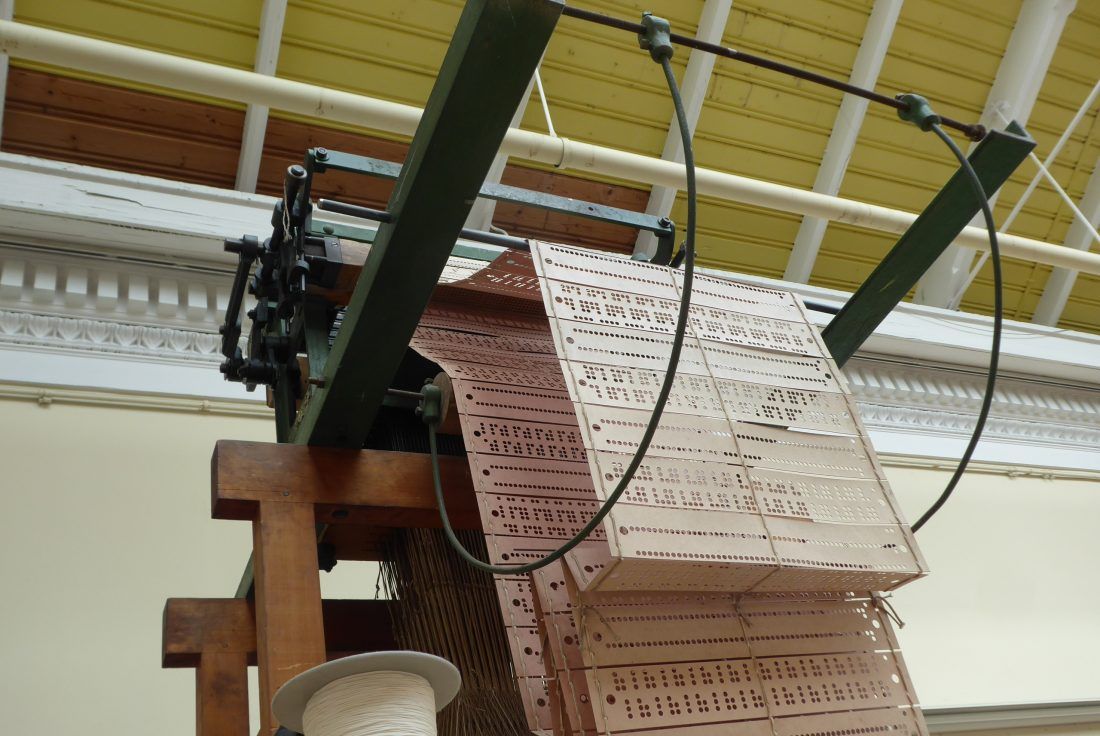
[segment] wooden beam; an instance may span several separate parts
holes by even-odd
[[[391,527],[440,527],[434,495],[429,455],[416,453],[312,447],[299,445],[218,440],[212,458],[212,515],[220,519],[254,519],[261,504],[304,505],[316,510],[316,520],[328,523],[349,523]],[[456,528],[481,529],[469,467],[464,457],[440,457],[441,478],[451,518]]]
[[[244,654],[246,665],[256,665],[256,633],[253,606],[250,600],[237,598],[169,598],[165,604],[162,635],[162,667],[167,668],[195,668],[201,666],[202,655],[213,652]],[[356,653],[392,649],[396,646],[392,634],[390,602],[386,600],[323,600],[322,605],[327,655],[329,659]]]
[[[261,734],[273,734],[279,726],[271,710],[272,697],[283,684],[298,674],[326,661],[326,652],[319,580],[314,512],[312,504],[261,500],[253,527],[253,546],[255,577],[255,604],[260,700]]]
[[[162,628],[162,668],[199,667],[199,657],[203,651],[222,651],[255,655],[256,636],[252,603],[244,599],[197,599],[169,598],[165,604]]]
[[[241,652],[203,651],[200,664],[196,669],[196,736],[246,736],[249,732],[249,705],[246,655]]]

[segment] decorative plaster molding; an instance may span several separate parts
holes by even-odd
[[[78,318],[61,317],[24,312],[0,311],[0,344],[21,345],[37,348],[54,348],[68,351],[79,350],[127,355],[148,359],[199,360],[209,363],[215,368],[220,358],[218,336],[212,333]]]
[[[882,429],[894,431],[909,431],[926,434],[968,437],[974,429],[975,414],[960,414],[951,412],[907,407],[874,405],[859,401],[860,416],[869,429]],[[1091,429],[1074,426],[1059,425],[1046,422],[999,418],[990,416],[982,436],[987,438],[1016,441],[1030,445],[1045,444],[1054,445],[1062,449],[1071,446],[1086,450],[1094,450],[1100,442],[1100,426]]]
[[[227,304],[232,278],[229,270],[187,268],[170,264],[156,265],[140,261],[101,257],[92,254],[3,243],[0,247],[0,309],[74,318],[90,318],[136,325],[215,331]]]
[[[190,365],[216,383],[219,342],[216,328],[228,298],[230,275],[219,270],[145,263],[8,244],[0,246],[0,350],[36,351],[53,362],[93,355],[131,362],[127,375],[149,363]],[[954,366],[932,366],[860,355],[849,363],[844,372],[868,429],[874,434],[920,436],[925,456],[955,457],[958,441],[970,435],[981,400],[985,376],[977,369]],[[1009,377],[1001,378],[986,435],[991,440],[1021,445],[1020,463],[1039,464],[1045,448],[1091,455],[1100,440],[1100,389]],[[120,389],[118,383],[74,366],[59,375],[81,377],[69,387]],[[455,258],[444,277],[447,281],[470,275],[484,264]],[[5,380],[40,384],[37,375],[8,374]],[[192,387],[210,397],[210,385],[191,382]],[[166,386],[166,392],[181,393],[177,386]],[[1077,466],[1091,469],[1091,460]]]

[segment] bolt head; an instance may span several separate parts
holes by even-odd
[[[322,147],[317,147],[315,151],[316,158],[322,160],[327,159],[328,155],[327,149]]]

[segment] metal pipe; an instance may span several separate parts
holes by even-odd
[[[1064,241],[1064,247],[1087,251],[1092,246],[1095,230],[1089,232],[1092,223],[1100,223],[1100,157],[1098,157],[1080,203],[1080,209],[1087,220],[1075,219],[1070,225]],[[1032,321],[1039,324],[1056,325],[1064,310],[1077,278],[1076,271],[1055,268],[1051,273],[1033,315]]]
[[[383,223],[389,223],[393,221],[393,216],[389,212],[328,199],[319,199],[317,208],[322,210]],[[463,239],[516,250],[529,251],[530,247],[525,239],[483,231],[464,228],[460,232],[459,237]]]
[[[266,105],[283,111],[405,135],[413,134],[422,111],[418,108],[344,92],[9,21],[0,21],[0,51],[21,58],[208,96]],[[789,213],[814,216],[892,233],[903,233],[916,218],[916,214],[708,169],[697,170],[698,193]],[[561,168],[649,184],[684,188],[685,172],[682,164],[514,128],[507,133],[501,150],[508,155]],[[1004,256],[1100,275],[1100,254],[1078,251],[1019,236],[1005,235],[1000,241]],[[989,247],[985,228],[968,226],[955,241],[984,251]]]

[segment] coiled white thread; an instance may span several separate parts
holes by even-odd
[[[376,671],[346,676],[324,686],[310,698],[302,717],[305,736],[436,736],[436,703],[433,688],[425,678],[413,673],[392,671]]]

